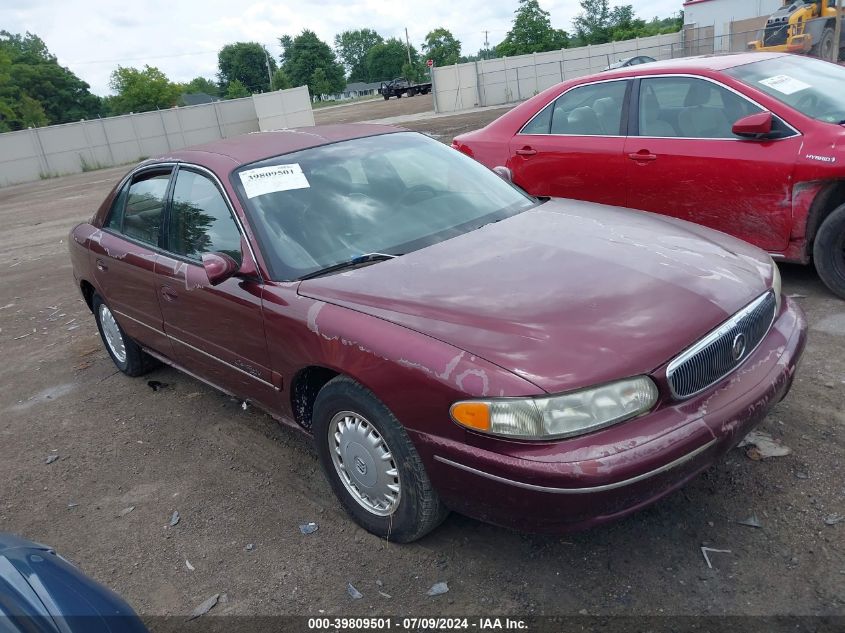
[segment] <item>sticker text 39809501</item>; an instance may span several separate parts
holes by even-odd
[[[239,174],[241,182],[249,199],[266,194],[296,189],[309,188],[310,184],[298,163],[257,168],[244,171]]]

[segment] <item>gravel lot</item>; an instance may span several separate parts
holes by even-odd
[[[524,535],[454,515],[422,542],[402,546],[386,543],[355,527],[335,502],[307,438],[278,426],[267,416],[168,368],[136,380],[118,374],[99,341],[94,321],[72,283],[66,240],[69,227],[90,215],[125,168],[116,168],[0,189],[0,347],[2,351],[0,407],[0,529],[47,543],[125,597],[143,615],[185,615],[215,593],[228,595],[210,614],[391,615],[735,614],[845,615],[845,522],[826,525],[826,519],[845,514],[845,481],[842,456],[845,448],[845,302],[832,297],[809,268],[782,266],[785,292],[799,297],[812,327],[807,350],[792,391],[760,427],[792,449],[792,455],[753,462],[740,448],[684,489],[651,508],[614,525],[564,537]],[[318,123],[409,116],[407,125],[444,139],[492,120],[501,110],[424,119],[425,96],[319,110]],[[429,598],[426,591],[436,582],[448,581],[449,593]],[[702,556],[702,545],[731,552],[712,554],[712,570]],[[299,524],[314,521],[320,528],[311,535],[300,534]],[[346,593],[349,582],[364,595],[355,601]],[[761,529],[737,523],[756,515]],[[148,387],[147,379],[167,384],[158,392]],[[182,519],[174,528],[167,525],[177,509]]]

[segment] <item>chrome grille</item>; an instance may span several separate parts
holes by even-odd
[[[759,344],[768,331],[775,318],[776,302],[774,291],[770,290],[737,313],[729,320],[670,362],[667,371],[667,377],[671,391],[676,398],[686,398],[697,394],[723,378],[740,366]]]

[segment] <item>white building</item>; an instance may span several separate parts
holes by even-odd
[[[741,49],[751,34],[764,26],[767,18],[785,4],[783,0],[685,0],[683,4],[685,29],[689,35],[694,33],[698,39],[713,38],[713,49],[717,52]]]

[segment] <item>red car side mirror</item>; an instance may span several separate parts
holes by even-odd
[[[743,138],[754,139],[764,139],[772,132],[773,116],[771,112],[765,111],[746,116],[740,119],[733,124],[732,129],[732,133]]]
[[[238,272],[240,268],[239,264],[230,256],[221,252],[213,252],[202,254],[202,262],[210,284],[214,286],[218,285]]]

